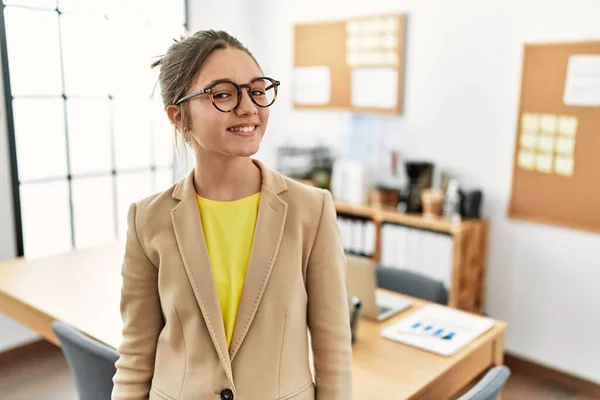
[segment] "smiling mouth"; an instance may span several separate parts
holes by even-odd
[[[234,132],[247,133],[253,132],[256,128],[256,124],[252,126],[236,127],[228,128],[228,131]]]

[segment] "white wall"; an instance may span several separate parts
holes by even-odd
[[[269,132],[260,155],[268,164],[273,161],[273,146],[284,141],[322,142],[338,146],[348,127],[349,115],[343,113],[293,111],[291,103],[291,80],[293,64],[293,23],[301,21],[335,19],[392,12],[406,12],[409,16],[406,80],[406,107],[404,117],[387,120],[391,131],[385,141],[408,157],[431,159],[440,167],[451,171],[469,185],[482,187],[485,194],[484,214],[491,220],[486,313],[509,323],[505,344],[508,351],[551,367],[600,383],[600,347],[597,343],[597,334],[600,330],[597,289],[600,276],[600,235],[509,220],[506,213],[510,192],[513,151],[520,85],[522,46],[524,42],[600,39],[600,1],[516,0],[492,1],[468,0],[372,0],[368,1],[310,0],[287,2],[276,0],[260,0],[249,2],[204,2],[191,0],[191,29],[202,29],[210,25],[231,31],[248,44],[267,72],[283,82],[278,99],[272,110]],[[201,18],[193,13],[202,8],[206,12]],[[475,150],[467,150],[467,143]]]
[[[12,187],[11,180],[10,165],[8,145],[8,136],[4,100],[4,92],[1,74],[2,69],[0,63],[0,222],[0,260],[5,260],[15,257],[16,253],[16,241],[14,228]],[[24,344],[39,337],[34,332],[18,324],[4,315],[0,314],[0,352]]]
[[[261,5],[254,1],[241,0],[219,1],[212,1],[188,0],[188,24],[190,32],[207,29],[225,30],[240,40],[253,51],[258,52],[257,48],[261,47],[261,42],[258,37],[262,32],[261,27],[261,23],[257,23],[254,17],[260,14],[258,10]]]

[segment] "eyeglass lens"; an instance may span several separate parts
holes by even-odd
[[[215,105],[218,109],[226,112],[231,111],[239,104],[237,87],[233,84],[228,82],[224,82],[218,84],[212,88],[212,98]],[[273,103],[275,96],[275,85],[269,79],[260,79],[253,82],[249,91],[252,101],[257,105],[263,107],[269,106]]]

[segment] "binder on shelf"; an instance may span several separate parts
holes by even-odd
[[[351,222],[351,251],[355,253],[360,254],[362,249],[362,242],[361,221],[357,219],[353,219]]]
[[[376,228],[374,223],[370,220],[369,219],[366,223],[365,229],[366,237],[365,244],[366,242],[366,247],[365,249],[367,254],[373,254],[375,253],[376,241]]]
[[[375,249],[376,236],[375,227],[373,221],[357,218],[350,218],[342,216],[338,216],[337,221],[342,237],[343,247],[346,252],[370,257],[373,256]]]
[[[448,289],[450,286],[453,262],[453,238],[446,234],[408,227],[401,225],[387,223],[382,225],[381,242],[381,257],[380,264],[389,267],[405,269],[426,276],[444,283]]]

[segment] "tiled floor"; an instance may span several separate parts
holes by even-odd
[[[77,400],[77,395],[68,366],[59,348],[49,348],[29,358],[0,365],[0,396],[2,400]],[[503,393],[503,400],[585,400],[590,398],[581,397],[570,391],[556,386],[549,382],[540,382],[523,375],[513,374],[509,379]]]

